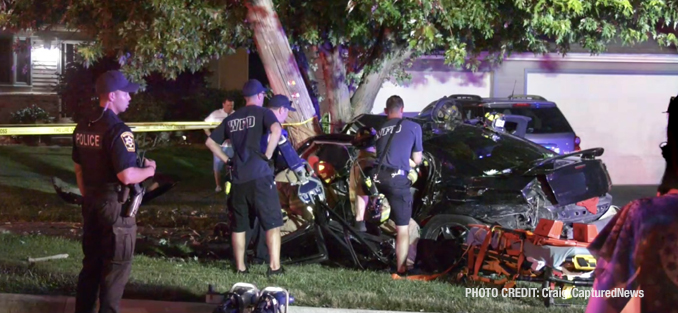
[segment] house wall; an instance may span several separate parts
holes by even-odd
[[[30,56],[30,78],[28,84],[16,82],[0,84],[0,123],[9,123],[12,113],[30,106],[34,104],[49,112],[51,116],[58,118],[60,101],[54,89],[58,81],[58,75],[61,71],[66,60],[65,50],[68,45],[72,45],[86,39],[82,34],[58,29],[54,31],[40,32],[32,34],[0,32],[0,37],[9,38],[13,40],[29,38],[31,51]],[[2,64],[3,66],[16,65],[16,60],[11,60]]]
[[[211,87],[215,88],[219,88],[227,90],[236,89],[241,89],[244,84],[249,78],[249,56],[246,49],[238,49],[235,54],[229,55],[225,55],[216,60],[213,60],[208,66],[213,75],[208,78]]]
[[[20,93],[14,94],[5,93],[0,95],[0,124],[10,124],[11,114],[17,111],[31,106],[34,104],[46,111],[52,116],[54,117],[58,116],[59,108],[58,104],[60,100],[56,94],[25,94]]]
[[[61,50],[57,43],[52,43],[48,40],[38,39],[34,39],[32,42],[33,49],[31,57],[31,61],[32,65],[31,70],[31,83],[33,92],[38,92],[55,93],[54,89],[58,81],[58,73],[60,73]]]
[[[400,96],[403,100],[406,112],[419,112],[432,102],[446,96],[453,94],[475,94],[484,97],[489,97],[492,92],[492,81],[493,73],[488,71],[479,71],[474,73],[455,71],[438,60],[425,60],[421,59],[415,69],[408,71],[411,77],[408,81],[398,82],[391,80],[384,82],[375,99],[371,112],[375,114],[383,114],[387,99],[394,95]]]
[[[571,53],[564,57],[557,55],[535,57],[531,54],[516,55],[506,60],[501,66],[473,76],[444,65],[443,57],[427,57],[417,60],[411,70],[414,77],[430,77],[422,84],[411,83],[396,91],[389,82],[384,83],[381,93],[398,93],[405,96],[406,107],[415,108],[426,106],[434,98],[455,93],[474,93],[482,96],[505,97],[511,94],[536,94],[556,103],[581,140],[581,149],[603,147],[605,151],[601,158],[607,166],[614,185],[654,185],[660,181],[665,167],[658,145],[665,140],[666,115],[662,113],[666,109],[670,97],[678,94],[678,55],[675,51],[650,47],[646,45],[633,54],[624,54],[626,47],[613,49],[615,53],[592,56],[587,53]],[[375,112],[380,114],[382,108],[375,104]],[[459,79],[465,75],[467,80]],[[438,79],[430,79],[437,75]]]

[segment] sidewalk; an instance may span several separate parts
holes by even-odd
[[[50,296],[11,294],[0,293],[0,313],[74,313],[75,298],[62,296]],[[213,304],[199,303],[173,302],[123,299],[121,313],[163,313],[167,312],[182,313],[212,313],[217,305]],[[340,309],[317,308],[311,307],[303,307],[291,305],[288,313],[308,313],[315,312],[338,313],[407,313],[405,312],[366,310]]]

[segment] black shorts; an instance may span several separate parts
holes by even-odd
[[[269,176],[260,178],[240,184],[233,184],[231,191],[231,207],[233,211],[234,223],[234,232],[244,232],[253,228],[254,220],[257,216],[261,224],[266,231],[283,225],[283,220],[280,202],[275,181],[273,176]]]
[[[411,185],[411,181],[407,178],[406,174],[391,176],[392,170],[382,170],[377,177],[379,183],[376,184],[378,190],[386,197],[391,208],[390,219],[394,222],[396,226],[408,226],[412,215],[413,196],[410,190]]]

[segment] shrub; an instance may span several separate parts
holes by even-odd
[[[165,120],[165,116],[167,112],[167,108],[165,103],[150,93],[144,92],[134,96],[133,95],[128,108],[124,113],[120,114],[121,120],[128,122],[159,122]]]
[[[12,124],[34,124],[49,123],[53,121],[55,117],[51,117],[44,109],[34,104],[33,105],[17,111],[11,114],[10,120]]]
[[[49,113],[37,105],[33,104],[32,106],[21,109],[11,114],[10,121],[13,124],[44,124],[53,122],[55,118],[50,116]],[[26,136],[12,136],[12,138],[18,142],[29,144],[35,144],[40,142],[44,137],[49,143],[49,136],[33,135],[28,135]]]

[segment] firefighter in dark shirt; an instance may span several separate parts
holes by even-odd
[[[255,213],[266,233],[266,242],[269,252],[269,264],[268,275],[282,274],[284,272],[280,264],[280,247],[281,243],[280,228],[283,224],[281,207],[274,178],[273,155],[282,132],[282,127],[273,111],[262,107],[265,97],[265,89],[258,80],[252,79],[245,83],[243,89],[246,105],[228,116],[212,133],[206,142],[207,147],[224,162],[228,162],[228,157],[219,147],[225,140],[230,140],[234,151],[232,177],[231,204],[234,215],[232,239],[232,245],[238,273],[248,273],[245,263],[246,231],[253,229],[253,217]]]
[[[409,250],[409,224],[412,213],[412,195],[410,190],[411,182],[408,178],[410,167],[410,158],[414,161],[415,165],[419,165],[422,160],[422,131],[420,125],[410,120],[403,120],[397,129],[394,128],[403,117],[404,102],[399,96],[391,96],[387,101],[385,111],[388,117],[387,121],[383,124],[377,132],[376,149],[377,153],[376,160],[380,160],[384,156],[381,169],[375,181],[379,191],[383,193],[391,207],[390,216],[397,228],[396,241],[396,249],[397,267],[393,277],[406,275],[406,263]],[[387,151],[386,147],[390,136],[395,136]],[[376,164],[372,169],[376,169],[380,166]]]
[[[124,289],[130,275],[135,244],[137,225],[134,217],[127,217],[124,204],[125,200],[121,195],[129,185],[140,183],[146,179],[155,175],[156,163],[144,158],[143,167],[138,167],[134,136],[130,128],[117,116],[128,108],[130,97],[129,93],[137,91],[139,86],[128,81],[120,71],[108,71],[100,76],[96,83],[96,92],[100,100],[100,108],[91,116],[78,123],[73,134],[73,149],[72,154],[78,187],[84,198],[82,209],[83,221],[83,233],[82,246],[84,255],[83,266],[78,279],[76,294],[76,313],[96,312],[96,303],[98,295],[101,313],[120,312],[120,303]]]

